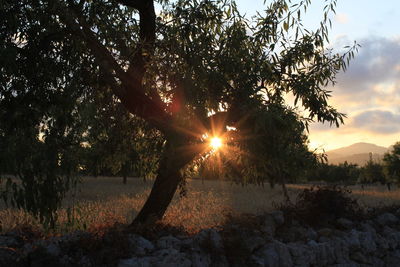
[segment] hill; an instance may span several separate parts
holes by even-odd
[[[327,151],[328,161],[331,164],[337,164],[342,163],[346,161],[349,163],[357,164],[363,166],[369,159],[369,153],[372,153],[372,157],[374,161],[379,161],[383,159],[383,154],[387,152],[388,148],[368,143],[355,143],[355,144],[337,149],[329,151]]]

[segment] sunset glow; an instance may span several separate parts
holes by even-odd
[[[222,145],[222,142],[221,138],[217,137],[212,137],[210,140],[210,145],[214,150],[218,150]]]

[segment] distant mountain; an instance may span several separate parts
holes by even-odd
[[[379,161],[383,159],[383,154],[387,152],[388,148],[368,143],[355,143],[355,144],[345,147],[325,152],[328,157],[328,162],[331,164],[337,164],[342,163],[346,161],[349,163],[357,164],[363,166],[369,159],[369,153],[372,153],[372,157],[374,161]]]
[[[369,153],[363,153],[359,154],[356,154],[347,156],[339,157],[332,157],[328,156],[328,162],[331,164],[338,164],[343,163],[346,161],[349,163],[356,164],[360,166],[364,166],[367,162],[369,159]],[[374,162],[381,162],[383,158],[383,154],[372,154],[372,158]]]

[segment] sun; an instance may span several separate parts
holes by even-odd
[[[212,137],[210,140],[210,145],[214,150],[218,150],[222,145],[222,139],[218,137]]]

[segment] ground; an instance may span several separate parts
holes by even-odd
[[[187,187],[187,196],[182,198],[177,194],[166,215],[165,222],[175,226],[181,226],[190,232],[197,232],[202,229],[218,226],[224,223],[225,215],[231,213],[251,213],[258,214],[272,211],[275,203],[280,203],[284,199],[279,185],[272,189],[268,185],[262,186],[242,186],[223,181],[213,181],[189,180]],[[59,212],[59,223],[58,232],[63,233],[79,229],[87,229],[111,225],[116,222],[127,223],[131,221],[143,204],[152,186],[152,182],[136,178],[130,178],[127,185],[122,184],[122,178],[110,177],[82,177],[83,182],[78,189],[71,193],[66,200],[63,208]],[[396,188],[389,192],[385,186],[367,186],[364,191],[360,186],[352,186],[353,195],[362,205],[370,207],[394,204],[400,204],[400,189]],[[22,211],[6,208],[0,204],[0,225],[3,233],[19,225],[28,225],[40,227],[31,216]],[[290,197],[294,200],[298,192],[309,185],[293,185],[288,185]],[[68,211],[73,215],[68,222]]]

